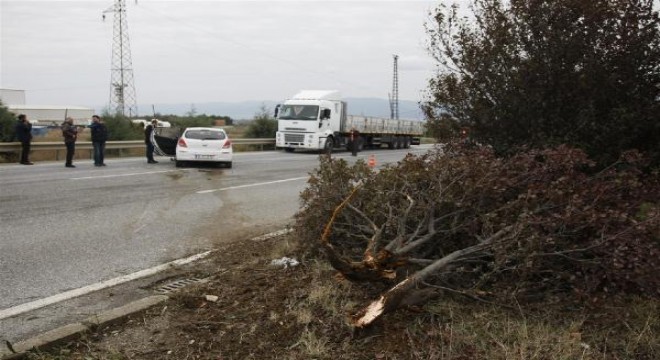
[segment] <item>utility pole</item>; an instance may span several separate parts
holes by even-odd
[[[394,60],[393,71],[393,87],[392,94],[390,97],[390,106],[391,114],[390,119],[399,119],[399,106],[398,101],[399,103],[398,92],[398,55],[393,55]]]
[[[117,114],[129,117],[138,117],[137,106],[133,75],[126,10],[125,0],[116,0],[113,6],[103,12],[103,19],[105,19],[105,13],[114,12],[113,33],[113,41],[111,67],[110,96],[109,107]]]

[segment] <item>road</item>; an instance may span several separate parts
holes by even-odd
[[[33,166],[0,164],[0,338],[19,338],[35,330],[28,327],[17,331],[11,310],[37,304],[44,299],[153,267],[174,260],[213,249],[223,242],[245,239],[282,228],[290,222],[299,205],[298,195],[304,188],[308,175],[318,164],[318,154],[271,151],[234,153],[234,167],[230,169],[202,166],[178,168],[167,158],[159,158],[160,163],[150,165],[142,158],[108,159],[108,167],[97,168],[88,160],[75,162],[77,169],[65,168],[63,163],[39,163]],[[430,146],[422,146],[404,150],[383,150],[363,151],[357,158],[365,159],[370,154],[375,154],[379,165],[400,160],[408,152],[422,153]],[[356,158],[344,151],[332,155],[353,162]],[[46,329],[48,324],[40,324],[40,328]]]

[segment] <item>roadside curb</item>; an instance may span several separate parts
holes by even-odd
[[[36,349],[43,349],[79,336],[84,333],[93,331],[100,326],[109,325],[126,317],[146,310],[166,301],[170,298],[165,295],[153,295],[127,304],[119,307],[102,312],[77,323],[68,324],[41,334],[29,339],[12,344],[14,352],[9,349],[7,344],[3,344],[0,350],[0,359],[7,360],[25,359],[28,351]]]

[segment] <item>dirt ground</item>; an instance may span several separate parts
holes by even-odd
[[[264,240],[245,240],[226,244],[213,254],[213,258],[193,270],[189,277],[207,280],[172,291],[167,302],[116,324],[98,329],[64,345],[28,355],[33,360],[215,359],[432,359],[455,360],[482,359],[657,359],[660,354],[660,302],[645,301],[615,306],[596,316],[574,313],[521,314],[501,307],[444,297],[441,301],[418,308],[403,308],[385,316],[368,329],[355,332],[349,324],[349,316],[378,296],[378,289],[353,285],[337,277],[324,260],[298,258],[289,234]],[[274,266],[270,262],[284,257],[297,258],[301,264],[292,267]]]
[[[401,326],[391,317],[387,327],[360,334],[354,333],[348,325],[346,313],[337,313],[336,308],[348,308],[368,300],[363,293],[361,299],[352,297],[351,286],[336,278],[331,271],[315,261],[287,267],[271,265],[272,260],[296,254],[287,254],[289,247],[285,237],[258,241],[249,240],[230,244],[216,253],[214,262],[221,265],[190,276],[208,278],[206,283],[188,286],[173,293],[167,303],[115,325],[97,330],[81,339],[43,353],[32,354],[33,359],[392,359],[409,358],[401,353],[409,346],[406,337],[386,335],[392,327]],[[217,296],[217,300],[213,298],[207,299],[206,295]]]

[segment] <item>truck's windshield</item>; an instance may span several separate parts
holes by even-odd
[[[293,120],[317,120],[319,112],[319,106],[313,105],[283,105],[280,110],[278,118],[280,119]]]

